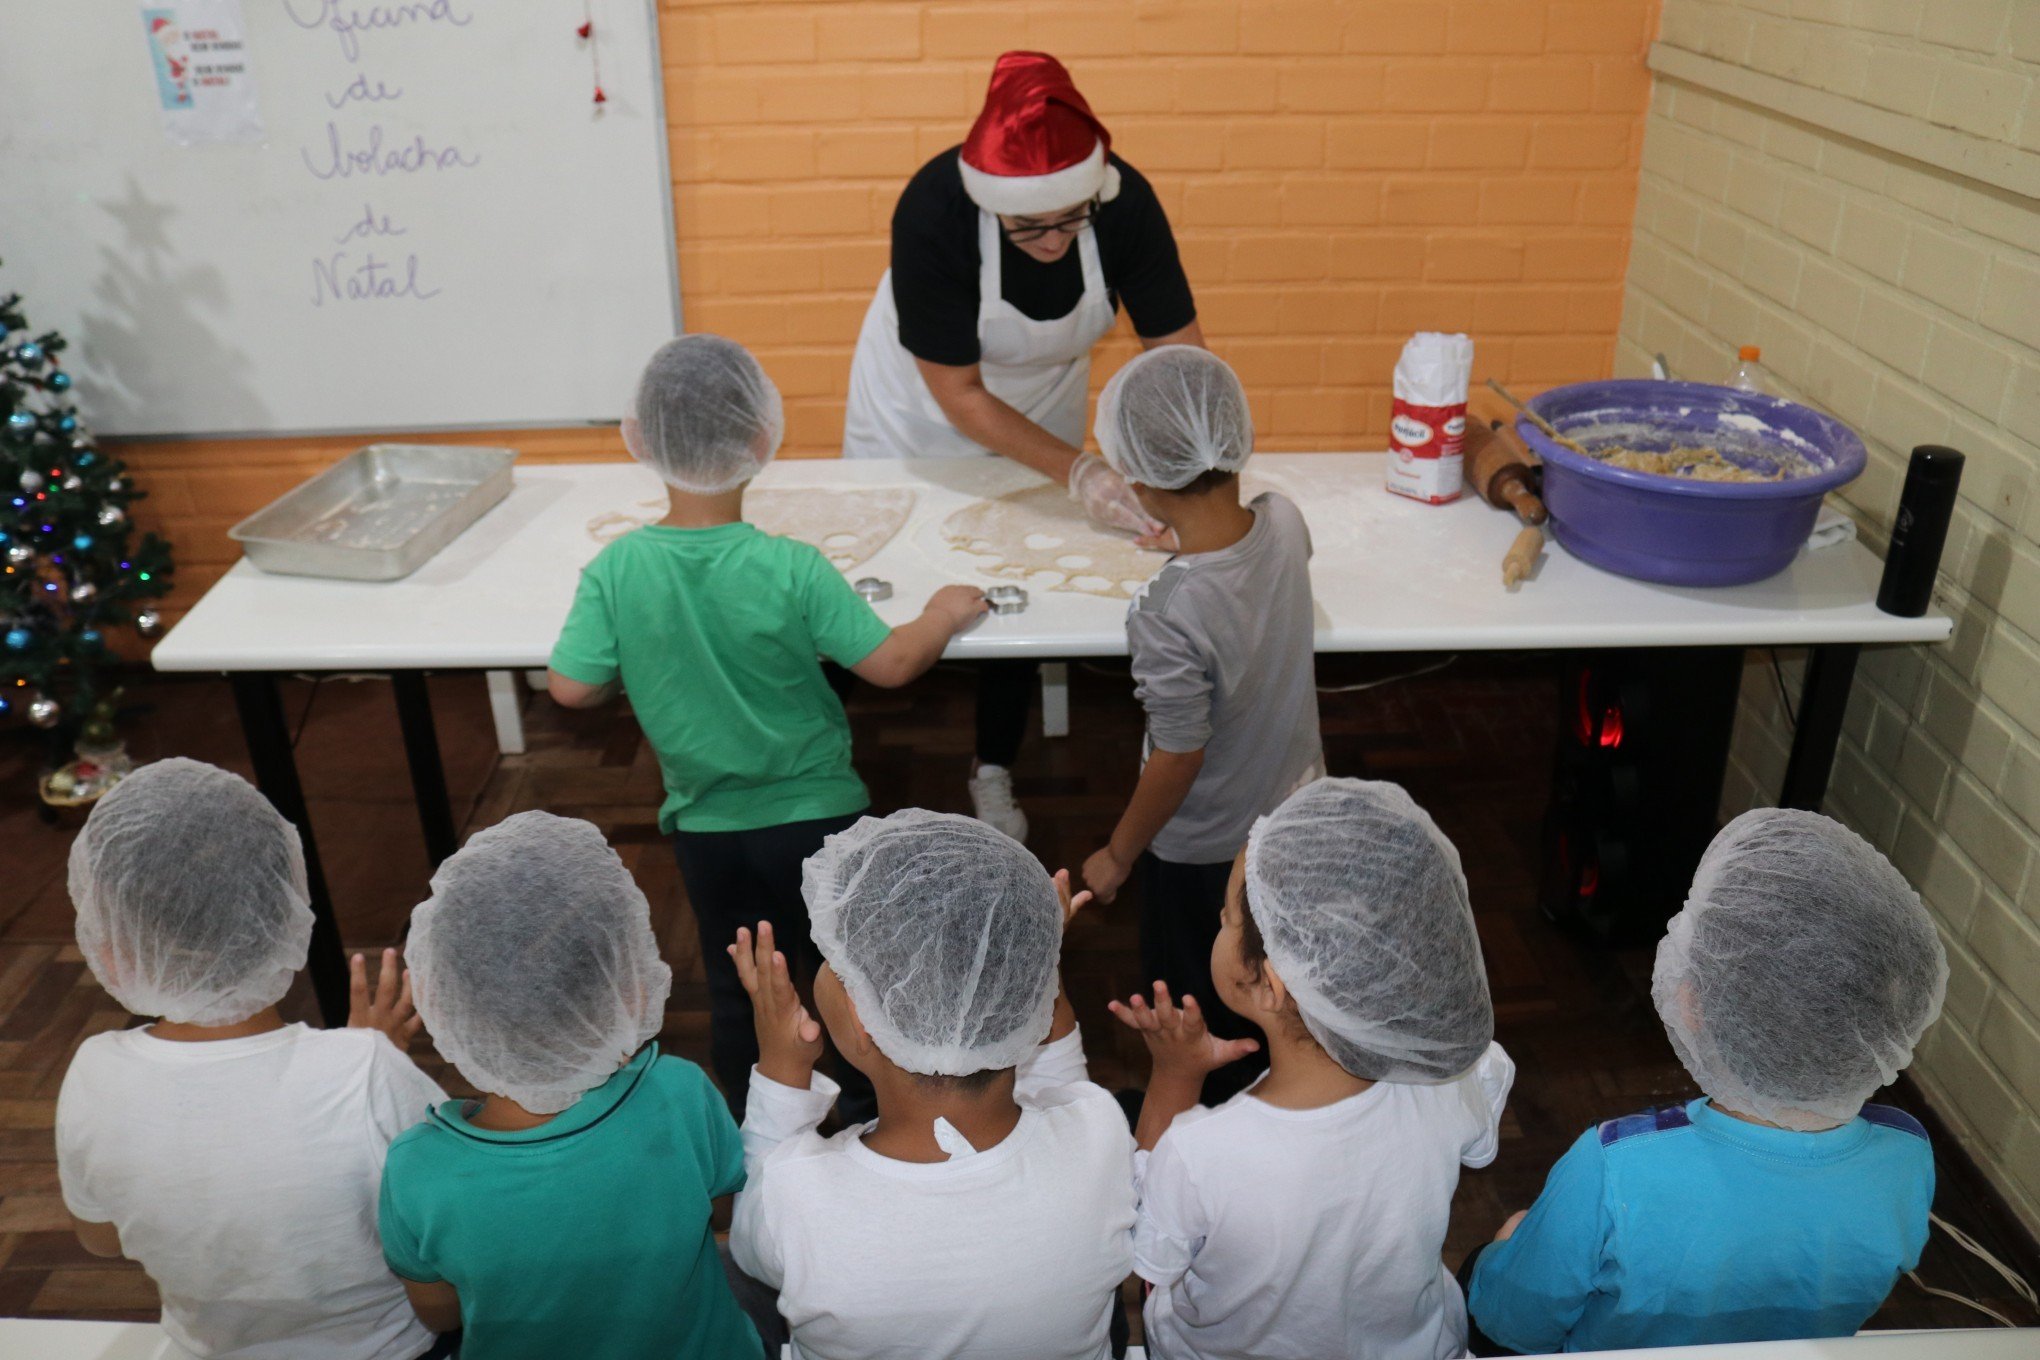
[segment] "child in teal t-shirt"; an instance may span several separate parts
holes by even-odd
[[[849,723],[820,666],[823,657],[882,687],[901,686],[929,669],[952,636],[985,612],[981,591],[958,585],[937,590],[919,619],[889,629],[814,546],[765,534],[742,520],[743,487],[775,453],[784,430],[779,394],[748,351],[720,337],[691,334],[667,343],[649,361],[622,432],[628,449],[670,487],[667,516],[610,544],[589,564],[551,659],[550,692],[570,708],[601,704],[623,688],[660,765],[666,792],[658,823],[671,836],[697,924],[710,995],[712,1066],[739,1116],[757,1051],[746,998],[725,948],[738,927],[769,918],[798,976],[811,973],[816,961],[800,894],[800,864],[868,807],[869,796],[852,766]]]
[[[731,1292],[710,1226],[712,1202],[744,1184],[741,1137],[723,1102],[697,1066],[659,1053],[655,1042],[672,978],[652,935],[647,901],[594,825],[529,811],[476,835],[433,876],[431,898],[415,910],[406,949],[415,1002],[438,1048],[485,1097],[442,1104],[390,1145],[381,1186],[379,1225],[384,1255],[426,1326],[441,1333],[460,1328],[466,1360],[640,1360],[760,1360],[763,1343]]]

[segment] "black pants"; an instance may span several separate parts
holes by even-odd
[[[1481,1255],[1493,1243],[1482,1243],[1468,1254],[1455,1276],[1468,1303],[1468,1349],[1475,1357],[1512,1357],[1520,1354],[1495,1342],[1482,1331],[1471,1312],[1472,1282],[1476,1264]]]
[[[853,824],[859,814],[732,832],[675,832],[673,847],[699,930],[701,954],[709,992],[711,1065],[737,1120],[742,1121],[750,1072],[759,1057],[750,1004],[728,950],[740,925],[755,928],[759,920],[769,920],[795,979],[805,985],[821,961],[812,941],[801,889],[802,862],[819,849],[824,838]],[[840,1060],[831,1069],[843,1088],[839,1113],[850,1122],[875,1117],[875,1102],[869,1080]]]
[[[977,681],[975,754],[979,763],[1010,768],[1017,758],[1039,677],[1039,661],[1028,659],[982,661],[976,664]]]
[[[1195,995],[1210,1031],[1221,1038],[1261,1038],[1259,1030],[1226,1007],[1214,991],[1211,973],[1211,953],[1218,931],[1232,864],[1185,864],[1165,860],[1144,851],[1138,865],[1142,883],[1141,933],[1142,981],[1145,986],[1158,979],[1167,983],[1174,998]],[[1202,1092],[1205,1104],[1219,1104],[1249,1084],[1268,1067],[1265,1040],[1258,1051],[1207,1076]]]

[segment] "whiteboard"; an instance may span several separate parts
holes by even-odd
[[[166,135],[158,70],[143,12],[176,8],[181,0],[0,0],[0,293],[19,290],[32,328],[62,330],[83,416],[102,435],[218,435],[572,424],[617,420],[648,353],[680,329],[670,174],[654,10],[648,0],[591,0],[592,38],[578,37],[582,6],[510,0],[239,0],[260,141],[177,145]],[[592,101],[597,61],[606,103]]]

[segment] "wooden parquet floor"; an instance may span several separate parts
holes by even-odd
[[[1497,1007],[1499,1035],[1520,1069],[1495,1166],[1463,1177],[1446,1254],[1454,1262],[1536,1194],[1551,1163],[1589,1123],[1691,1094],[1648,1001],[1650,951],[1589,948],[1561,936],[1535,910],[1538,830],[1548,796],[1556,675],[1548,657],[1471,655],[1432,675],[1324,697],[1321,708],[1331,771],[1401,781],[1455,840],[1467,869]],[[55,1099],[70,1053],[87,1036],[131,1021],[93,982],[75,950],[63,868],[78,817],[44,822],[30,801],[36,735],[16,730],[0,740],[0,1315],[151,1318],[155,1289],[136,1266],[88,1257],[72,1239],[58,1190],[51,1137]],[[706,1010],[696,935],[669,847],[657,833],[658,769],[636,726],[620,708],[571,714],[532,694],[525,703],[529,752],[498,758],[480,676],[457,673],[431,682],[449,783],[465,833],[530,807],[589,818],[609,836],[646,891],[675,982],[662,1038],[671,1051],[706,1061]],[[286,682],[285,703],[299,724],[298,763],[349,948],[393,942],[429,877],[386,682],[336,677]],[[1050,867],[1077,867],[1108,831],[1136,777],[1140,723],[1123,662],[1072,664],[1072,736],[1051,742],[1031,735],[1016,769],[1018,790],[1035,828],[1030,844]],[[908,805],[964,812],[973,688],[963,671],[944,667],[904,693],[860,687],[850,702],[860,766],[880,811]],[[1106,1014],[1103,1003],[1136,987],[1137,888],[1077,923],[1066,954],[1067,982],[1086,1031],[1094,1078],[1116,1088],[1144,1082],[1145,1054]],[[134,676],[131,748],[142,761],[179,753],[248,771],[228,689],[218,679]],[[1931,1283],[1984,1299],[2025,1323],[2040,1320],[1937,1234],[1921,1272]],[[1902,1282],[1873,1326],[1970,1326],[1977,1316]],[[1351,687],[1416,668],[1438,657],[1323,658],[1320,684]],[[2007,1255],[1953,1176],[1943,1176],[1937,1211]],[[285,1006],[295,1019],[312,1013],[302,979]],[[420,1059],[451,1089],[465,1089],[429,1050]]]

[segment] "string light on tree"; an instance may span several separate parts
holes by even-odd
[[[117,630],[132,624],[146,637],[161,630],[161,614],[147,603],[166,593],[172,568],[168,546],[153,535],[136,534],[127,507],[139,497],[119,460],[97,446],[75,404],[77,383],[60,362],[66,343],[58,332],[31,333],[19,294],[0,291],[0,543],[5,545],[0,591],[0,721],[18,717],[52,732],[51,765],[63,760],[84,726],[95,723],[109,734],[113,716],[102,681]]]

